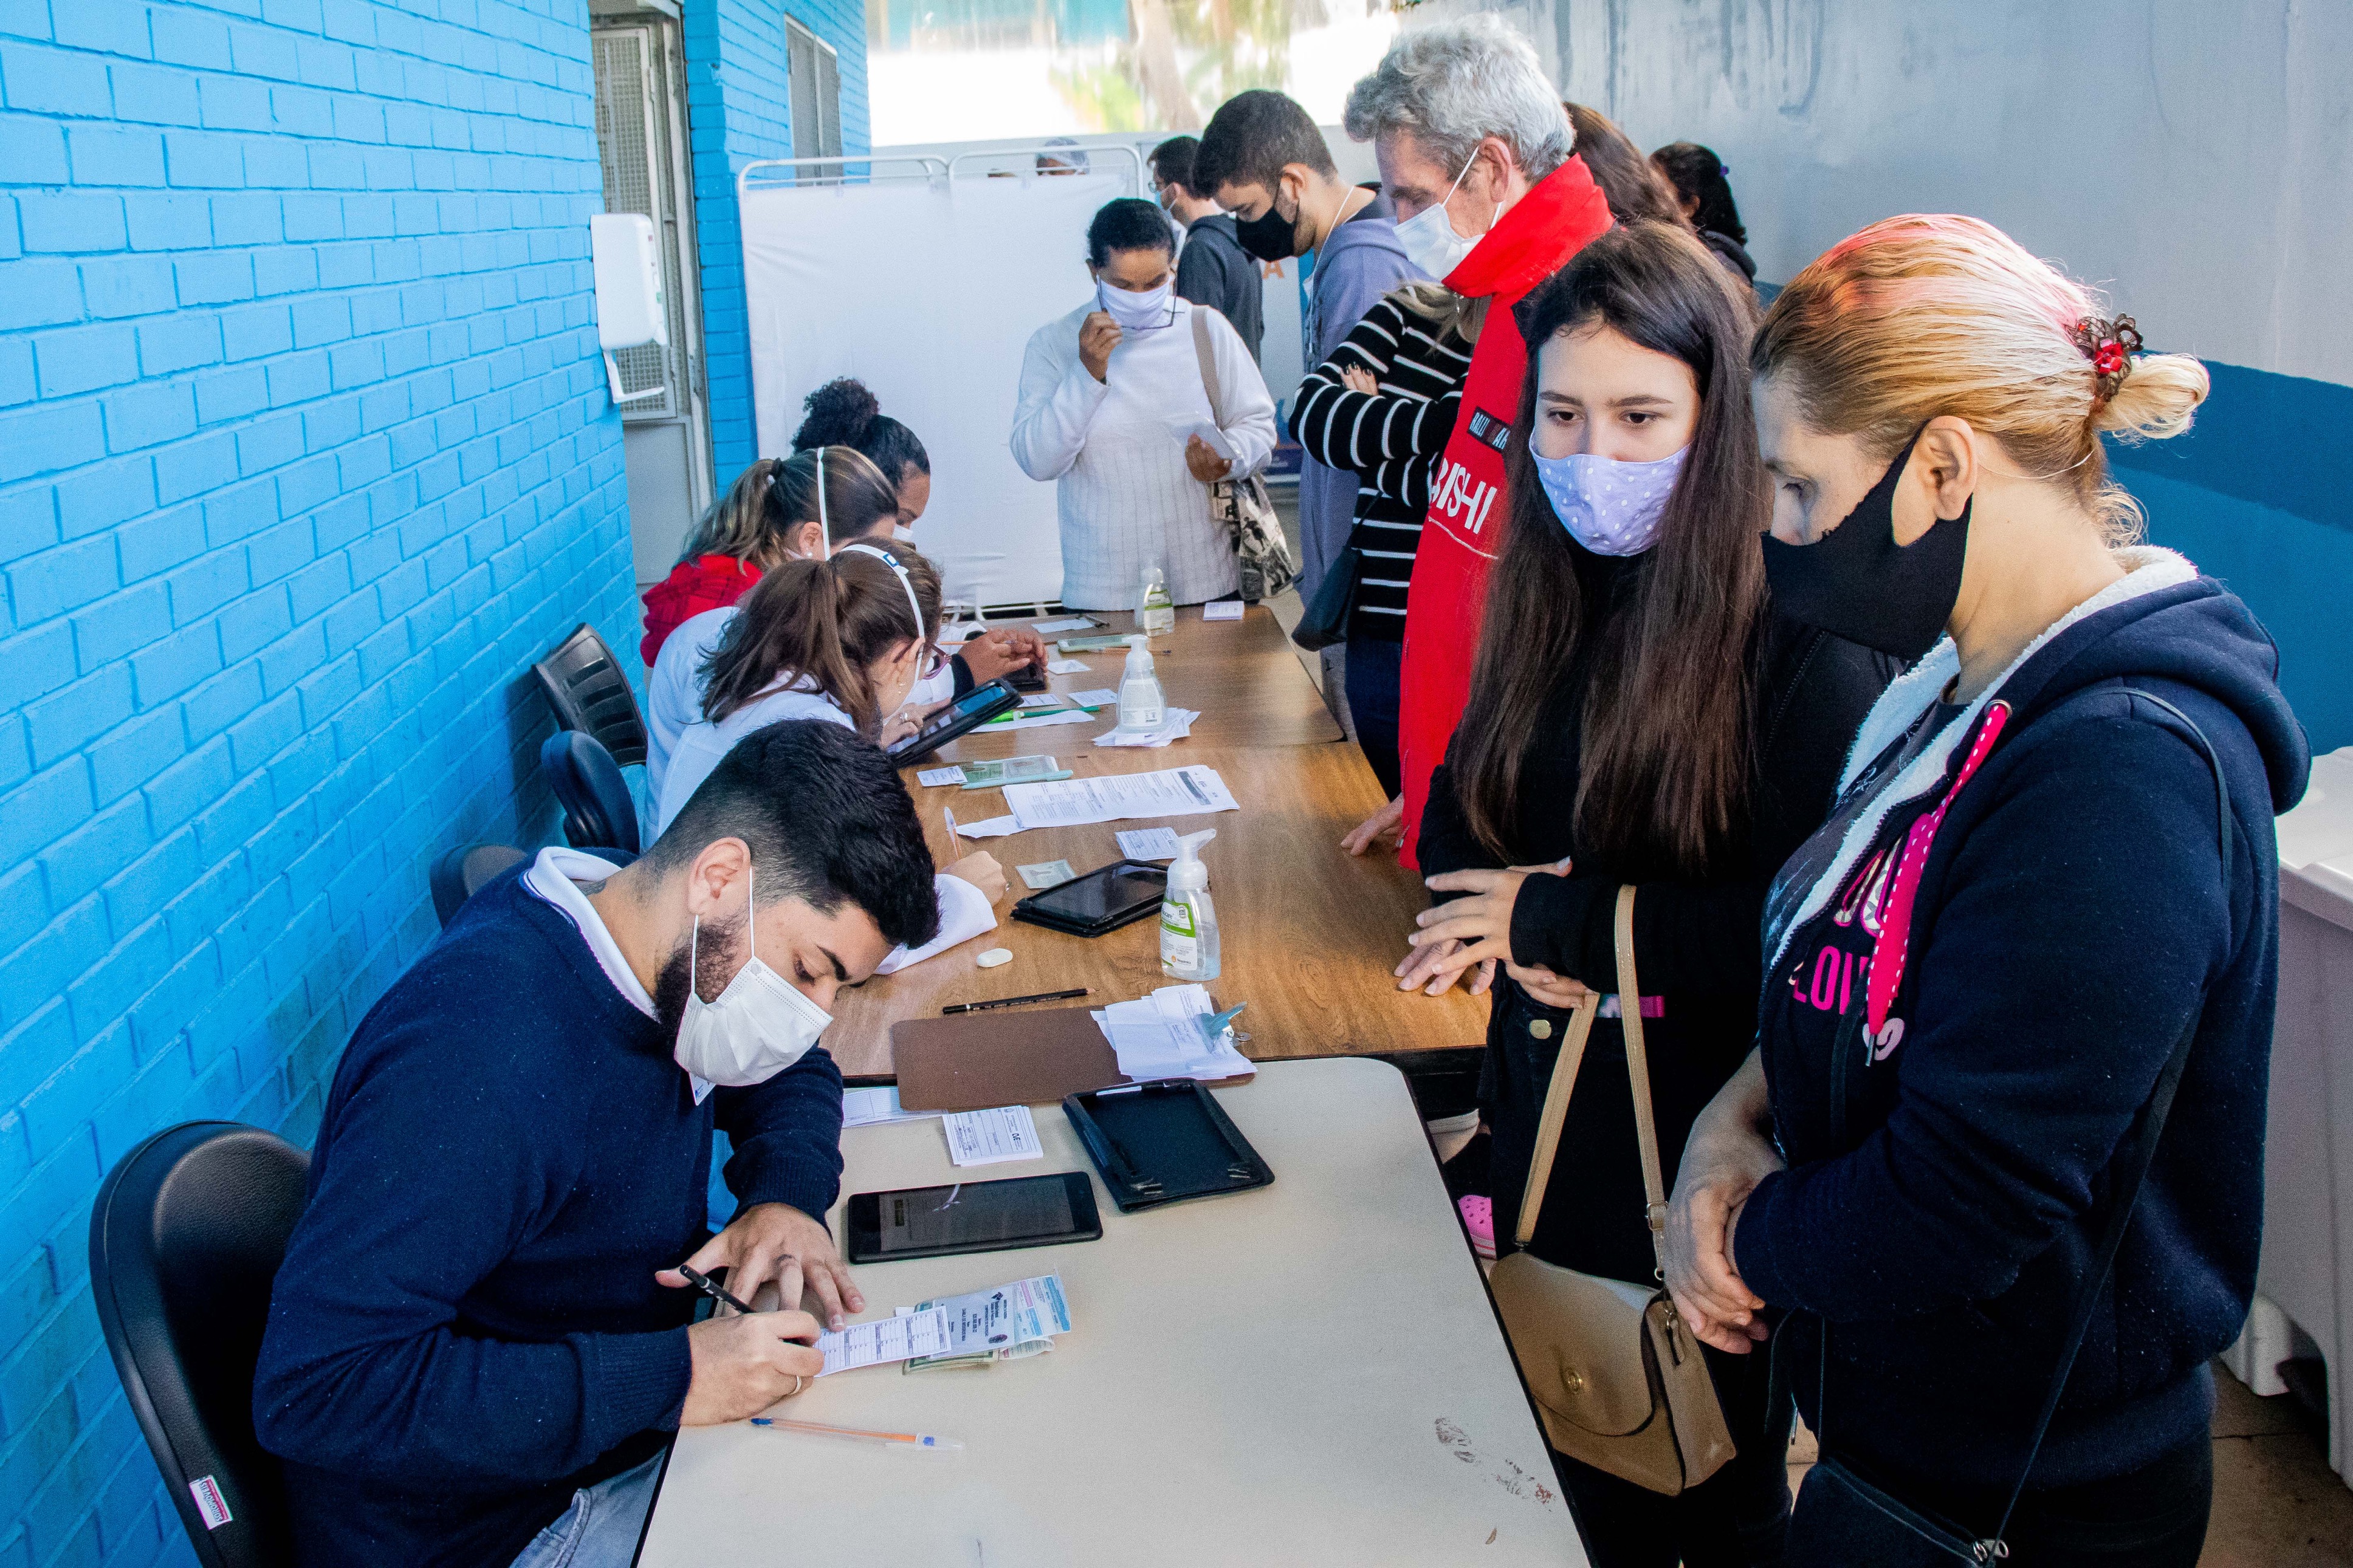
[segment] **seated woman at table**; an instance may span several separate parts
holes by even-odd
[[[929,503],[929,473],[922,447],[902,425],[875,417],[861,427],[835,406],[839,398],[818,407],[825,394],[858,384],[838,381],[810,396],[811,416],[802,426],[866,431],[884,460],[897,460],[904,474],[924,462],[919,488],[904,480],[894,487],[874,458],[849,445],[818,444],[786,459],[763,458],[752,464],[695,527],[668,578],[646,592],[641,658],[650,672],[675,628],[706,612],[733,606],[772,567],[792,558],[820,557],[857,539],[890,541]],[[1027,627],[993,628],[958,651],[931,698],[940,701],[1029,665],[1046,661],[1041,641]],[[884,424],[904,436],[904,442],[871,437],[871,426]],[[674,731],[661,738],[665,747],[676,740]]]
[[[682,811],[702,782],[744,735],[788,719],[834,722],[883,744],[913,729],[902,710],[916,681],[944,663],[934,643],[940,614],[940,578],[930,563],[908,548],[860,541],[822,560],[791,560],[766,574],[739,606],[707,613],[679,629],[657,672],[664,689],[691,684],[699,694],[697,710],[669,751],[649,749],[648,770],[659,834]],[[994,858],[983,851],[956,861],[938,876],[940,934],[920,950],[893,952],[879,972],[888,973],[995,928],[994,902],[1008,889],[1005,874]],[[712,650],[683,672],[676,666],[704,646]]]
[[[1493,1234],[1506,1247],[1514,1231],[1548,1081],[1578,998],[1616,992],[1612,914],[1620,885],[1638,886],[1634,920],[1657,1135],[1668,1181],[1692,1121],[1747,1054],[1759,983],[1758,920],[1769,877],[1827,815],[1847,747],[1894,662],[1778,615],[1767,599],[1759,546],[1768,500],[1751,420],[1746,355],[1754,307],[1687,231],[1638,222],[1596,238],[1519,310],[1531,357],[1508,462],[1510,525],[1489,592],[1470,699],[1431,790],[1419,854],[1440,903],[1423,915],[1398,984],[1442,990],[1468,970],[1494,984],[1481,1108],[1493,1131]],[[1738,1458],[1672,1499],[1556,1455],[1598,1568],[1683,1563],[1695,1568],[1773,1561],[1788,1511],[1785,1442],[1767,1433],[1764,1360],[1707,1353]],[[1530,1249],[1546,1262],[1645,1285],[1655,1276],[1621,1026],[1611,1017],[1594,1024]]]

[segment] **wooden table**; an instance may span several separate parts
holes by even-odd
[[[1366,1054],[1476,1046],[1484,1039],[1487,1003],[1458,989],[1439,999],[1397,990],[1390,973],[1428,895],[1387,849],[1351,858],[1337,841],[1384,802],[1377,783],[1353,743],[1314,739],[1314,715],[1329,715],[1269,612],[1254,605],[1244,623],[1199,625],[1198,610],[1184,609],[1169,658],[1157,661],[1169,701],[1204,713],[1191,738],[1157,750],[1094,747],[1092,738],[1113,721],[1021,731],[962,742],[923,766],[1030,752],[1051,753],[1081,777],[1201,764],[1218,769],[1241,810],[1173,820],[1180,831],[1218,830],[1203,855],[1219,918],[1224,973],[1209,988],[1221,1005],[1248,1005],[1237,1026],[1250,1058]],[[1159,825],[1154,819],[1033,831],[952,844],[944,819],[948,809],[966,825],[1006,813],[1002,791],[921,787],[912,768],[905,775],[940,865],[983,848],[1002,862],[1013,887],[996,931],[900,973],[839,993],[825,1043],[846,1075],[892,1076],[888,1026],[954,1004],[1087,985],[1092,1006],[1138,996],[1172,981],[1158,969],[1158,922],[1148,920],[1099,938],[1082,938],[1011,920],[1005,910],[1026,892],[1016,867],[1063,858],[1082,874],[1119,858],[1114,830]],[[1236,690],[1269,731],[1292,740],[1261,744],[1219,742]],[[1053,679],[1056,689],[1117,684],[1117,656],[1095,656],[1091,675]],[[976,956],[997,946],[1012,951],[1013,963],[984,972]]]
[[[1267,1188],[1124,1216],[1095,1181],[1103,1239],[1047,1248],[860,1266],[859,1279],[875,1318],[903,1305],[1050,1272],[1060,1275],[1073,1323],[1050,1353],[972,1371],[858,1370],[821,1380],[774,1413],[786,1418],[952,1436],[965,1450],[931,1456],[739,1425],[685,1430],[673,1445],[638,1560],[644,1568],[698,1568],[733,1559],[900,1568],[1252,1568],[1257,1565],[1586,1564],[1540,1435],[1400,1075],[1380,1062],[1335,1060],[1278,1064],[1217,1098],[1277,1175]],[[954,1182],[937,1119],[845,1130],[845,1194]],[[961,1174],[983,1179],[1092,1169],[1059,1108],[1035,1111],[1045,1158]]]

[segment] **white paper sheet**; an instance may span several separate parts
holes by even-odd
[[[935,1308],[850,1325],[841,1331],[821,1333],[816,1345],[825,1357],[820,1377],[862,1367],[945,1352],[948,1343],[945,1311]]]
[[[1063,699],[1058,694],[1048,692],[1024,694],[1019,700],[1020,708],[1025,710],[1057,710],[1061,706]]]
[[[1203,606],[1203,620],[1207,622],[1226,621],[1239,621],[1243,618],[1244,604],[1241,600],[1218,600],[1206,603]]]
[[[1071,692],[1067,697],[1070,701],[1079,705],[1096,708],[1115,706],[1119,700],[1119,693],[1113,689],[1093,689],[1089,690]]]
[[[1067,632],[1092,630],[1096,624],[1092,619],[1081,616],[1036,622],[1032,623],[1032,629],[1042,637]]]
[[[1218,456],[1229,461],[1236,458],[1237,453],[1229,438],[1215,424],[1207,419],[1196,416],[1171,419],[1169,428],[1180,446],[1191,437],[1198,435]]]
[[[1146,773],[1008,785],[1002,793],[1018,826],[1024,828],[1083,825],[1143,817],[1173,817],[1239,810],[1238,804],[1214,768],[1200,764]]]
[[[1236,1050],[1230,1026],[1212,1043],[1205,1037],[1198,1019],[1214,1014],[1214,1004],[1203,984],[1187,984],[1159,988],[1143,999],[1114,1004],[1092,1015],[1113,1047],[1122,1072],[1134,1080],[1187,1077],[1212,1080],[1250,1074],[1254,1067]]]
[[[1096,715],[1079,710],[1069,710],[1056,712],[1039,714],[1023,714],[1018,717],[998,719],[983,725],[978,732],[990,733],[1050,726],[1095,721]]]
[[[1093,743],[1099,746],[1155,749],[1165,747],[1178,740],[1189,738],[1190,725],[1200,717],[1198,711],[1172,708],[1165,710],[1163,722],[1152,730],[1135,730],[1121,724],[1094,737]]]
[[[959,837],[975,839],[1007,836],[1021,830],[1023,826],[1014,816],[1007,815],[974,823],[956,825],[955,831]],[[1034,786],[1008,786],[1011,788]]]
[[[1172,860],[1179,854],[1178,837],[1172,828],[1153,827],[1144,829],[1117,831],[1115,835],[1124,858],[1140,861]]]
[[[931,787],[963,784],[965,776],[961,766],[949,766],[918,771],[919,784]]]
[[[1064,675],[1089,672],[1092,668],[1081,660],[1071,658],[1058,658],[1049,660],[1047,668],[1050,674]]]
[[[1043,1152],[1029,1108],[1026,1104],[945,1114],[943,1122],[952,1164],[961,1167],[1041,1158]]]
[[[902,1110],[895,1086],[845,1089],[843,1093],[844,1126],[849,1127],[923,1119],[934,1113],[914,1113]]]

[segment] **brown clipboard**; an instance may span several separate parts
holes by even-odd
[[[1116,1055],[1086,1007],[986,1013],[902,1021],[891,1026],[893,1065],[902,1109],[915,1112],[951,1112],[1014,1105],[1056,1103],[1067,1095],[1108,1088],[1132,1081],[1119,1070]],[[1246,1083],[1251,1075],[1240,1075],[1220,1084]]]

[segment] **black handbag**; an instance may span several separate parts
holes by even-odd
[[[2094,1212],[2103,1215],[2094,1262],[2079,1283],[2056,1366],[2003,1512],[1989,1534],[1978,1538],[1952,1521],[1912,1506],[1864,1478],[1830,1451],[1825,1436],[1829,1357],[1827,1319],[1820,1320],[1822,1389],[1816,1405],[1816,1433],[1823,1458],[1807,1472],[1791,1512],[1784,1568],[1950,1568],[1953,1563],[1988,1563],[2010,1555],[2005,1538],[2116,1258],[2183,1073],[2202,1013],[2202,1001],[2186,1024],[2110,1168],[2116,1181]],[[2218,841],[2226,890],[2232,876],[2234,835],[2228,786],[2216,752],[2195,722],[2167,700],[2134,688],[2134,695],[2164,710],[2189,729],[2214,774],[2218,805]],[[1767,1408],[1779,1412],[1787,1397],[1778,1350],[1796,1322],[1794,1313],[1777,1332]],[[1831,1089],[1833,1140],[1844,1144],[1843,1073],[1833,1068]],[[1834,1062],[1842,1064],[1859,1045],[1859,1013],[1841,1033]]]
[[[1290,635],[1294,644],[1304,650],[1315,651],[1345,641],[1354,604],[1361,555],[1357,547],[1345,547],[1329,565],[1313,597],[1304,605],[1302,618]]]

